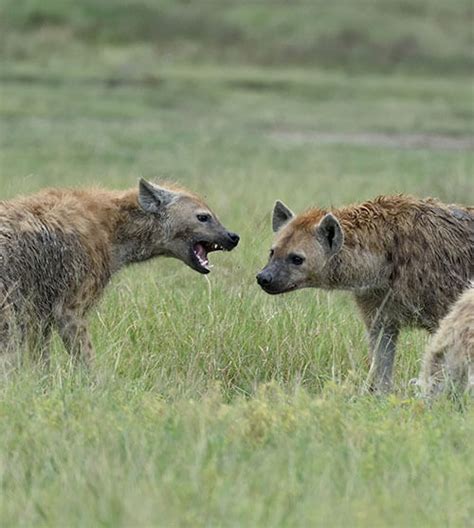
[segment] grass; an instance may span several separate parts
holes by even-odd
[[[110,0],[106,2],[62,0],[1,0],[0,7],[4,54],[22,59],[29,51],[34,55],[48,44],[47,31],[93,45],[100,44],[129,45],[144,44],[152,47],[159,58],[166,61],[199,60],[203,58],[224,63],[248,62],[264,65],[305,65],[343,68],[351,72],[372,70],[443,73],[469,72],[474,63],[471,51],[473,8],[471,0],[446,1],[438,0],[360,0],[356,2],[278,1],[241,2],[237,0],[191,2],[183,0]],[[20,37],[25,30],[34,35],[34,50]]]
[[[257,288],[254,275],[264,263],[271,240],[270,210],[278,197],[298,212],[312,204],[342,204],[394,192],[434,195],[448,202],[474,203],[473,154],[469,149],[354,147],[341,140],[334,146],[307,140],[322,132],[357,134],[361,132],[440,135],[464,139],[473,133],[472,91],[463,68],[442,76],[429,74],[444,63],[415,72],[406,67],[386,75],[384,66],[354,72],[343,60],[340,68],[304,67],[305,61],[245,60],[247,41],[226,46],[218,58],[208,52],[216,36],[186,31],[188,46],[177,45],[179,60],[168,61],[130,24],[128,38],[117,44],[106,21],[100,23],[93,39],[88,32],[87,14],[97,3],[78,2],[75,16],[59,2],[1,3],[10,19],[2,56],[0,107],[0,197],[7,198],[49,186],[103,185],[114,189],[135,185],[139,177],[175,179],[204,195],[226,225],[242,234],[242,243],[234,253],[211,256],[215,267],[209,278],[201,277],[177,262],[163,259],[128,269],[116,276],[90,320],[98,362],[92,373],[71,368],[59,339],[54,339],[52,368],[48,372],[25,359],[3,365],[0,374],[0,525],[5,526],[434,526],[467,527],[472,525],[474,415],[472,401],[439,400],[431,409],[416,398],[407,382],[416,375],[427,337],[423,332],[404,332],[398,351],[393,395],[381,399],[366,394],[367,354],[364,330],[349,294],[307,290],[272,299]],[[392,20],[401,25],[407,16],[435,34],[439,10],[464,13],[465,3],[418,2],[392,4],[404,12]],[[227,2],[213,17],[254,21],[244,27],[267,30],[276,19],[262,20],[262,9]],[[448,50],[462,61],[460,29]],[[280,48],[271,40],[263,45],[262,56]],[[280,26],[298,28],[297,13]],[[285,141],[279,132],[294,133],[302,140]],[[55,25],[37,15],[48,8]],[[220,62],[232,51],[234,64]],[[140,2],[152,10],[164,4]]]
[[[8,479],[3,481],[2,513],[3,525],[105,526],[350,526],[469,526],[472,515],[468,498],[473,489],[468,461],[472,459],[472,414],[457,413],[444,401],[428,412],[420,402],[393,397],[377,403],[368,398],[354,398],[351,389],[330,383],[318,397],[310,397],[300,390],[288,396],[276,383],[264,386],[250,399],[239,397],[228,403],[219,384],[197,399],[167,401],[158,392],[144,388],[139,381],[107,379],[95,384],[60,373],[41,385],[32,373],[19,375],[4,393],[9,420],[2,420],[2,449],[11,455],[1,462]]]

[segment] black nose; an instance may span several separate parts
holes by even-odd
[[[240,240],[240,236],[238,234],[230,232],[228,232],[227,235],[233,246],[234,247],[236,247],[238,244]]]
[[[262,287],[270,285],[272,281],[272,275],[266,271],[262,271],[256,276],[257,282]]]

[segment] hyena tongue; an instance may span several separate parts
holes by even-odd
[[[202,266],[207,267],[209,263],[208,260],[207,256],[207,252],[203,245],[199,243],[196,243],[194,247],[194,253]]]

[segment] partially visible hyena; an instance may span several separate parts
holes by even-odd
[[[419,379],[419,383],[425,396],[432,397],[452,387],[458,391],[468,390],[474,393],[474,283],[470,288],[464,292],[451,308],[448,314],[441,322],[437,331],[430,342],[425,353]]]
[[[394,196],[382,196],[362,204],[330,210],[312,209],[296,217],[281,201],[276,203],[273,214],[273,229],[277,234],[267,266],[258,274],[257,281],[267,293],[278,294],[306,287],[349,290],[353,293],[368,331],[371,350],[371,373],[373,388],[384,391],[390,389],[396,343],[401,327],[414,326],[434,332],[454,301],[467,286],[474,273],[474,210],[460,206],[446,205],[434,199],[423,200],[408,196]]]
[[[165,256],[177,258],[200,273],[209,273],[208,253],[217,250],[231,250],[239,243],[239,236],[223,227],[216,216],[199,197],[185,190],[171,186],[163,187],[141,180],[137,188],[126,191],[50,189],[31,196],[0,202],[0,350],[26,342],[33,345],[46,355],[51,331],[55,326],[59,332],[67,349],[75,357],[81,356],[88,362],[93,356],[93,349],[87,330],[86,314],[99,298],[112,275],[128,264],[145,261],[154,257]]]

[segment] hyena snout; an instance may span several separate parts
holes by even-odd
[[[257,274],[256,279],[258,284],[263,288],[270,287],[273,281],[273,274],[268,270],[263,269],[260,273]]]
[[[232,232],[227,232],[226,236],[228,245],[226,249],[231,250],[235,248],[238,244],[240,240],[240,236],[236,233]]]
[[[257,282],[262,289],[268,294],[273,295],[284,293],[287,289],[286,285],[281,279],[279,275],[274,269],[264,268],[256,277]]]
[[[256,279],[260,287],[267,293],[273,295],[285,293],[294,290],[298,288],[298,283],[296,279],[289,271],[286,266],[277,265],[273,263],[264,268],[257,274]]]

